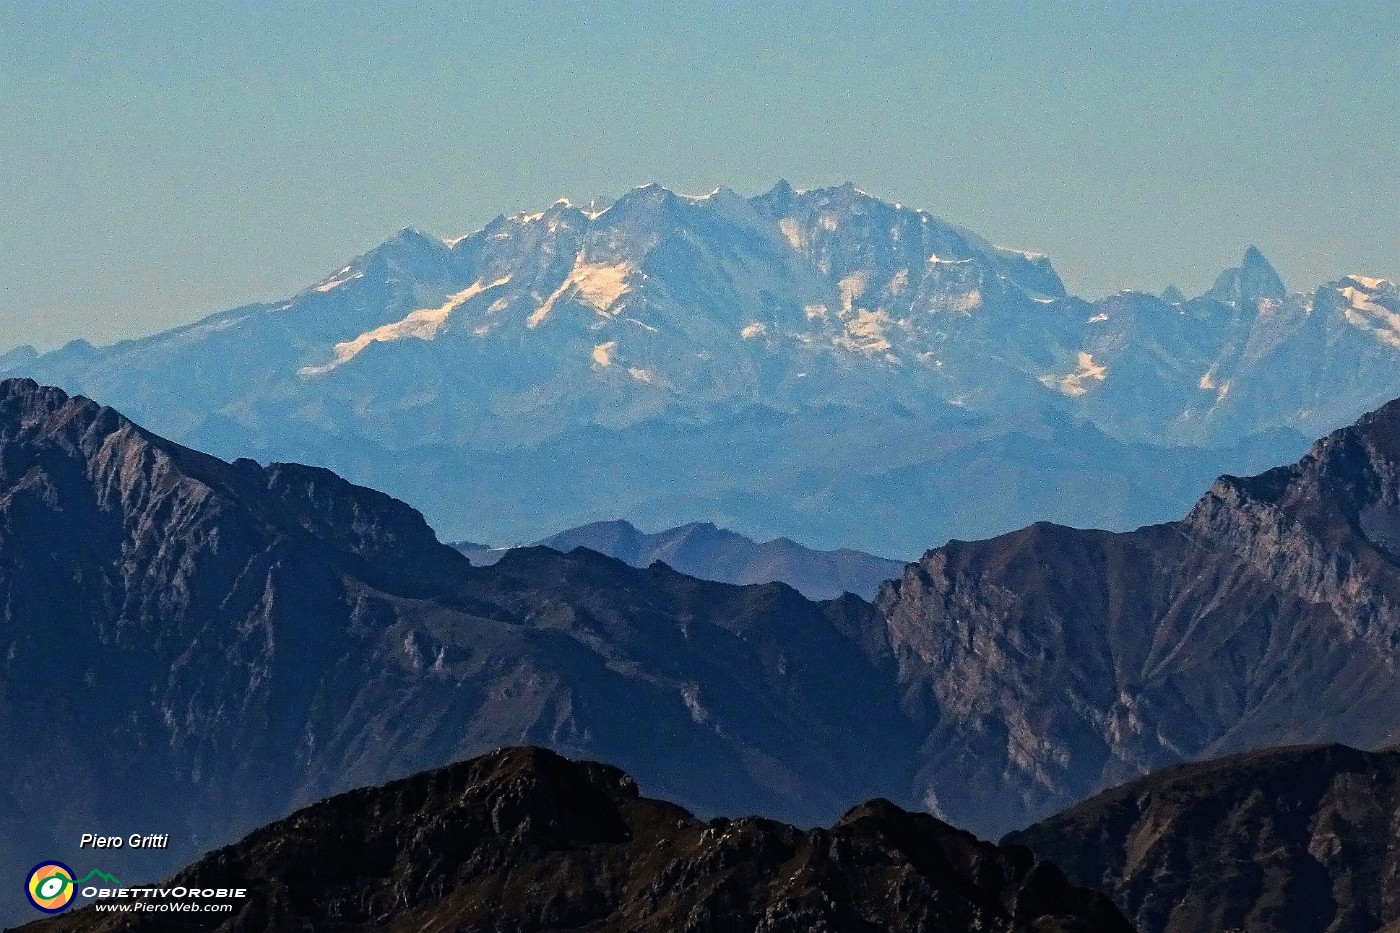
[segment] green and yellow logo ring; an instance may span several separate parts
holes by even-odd
[[[47,913],[59,913],[69,906],[75,895],[74,873],[67,865],[56,861],[47,861],[35,866],[29,874],[26,883],[26,894],[31,904],[40,911]]]

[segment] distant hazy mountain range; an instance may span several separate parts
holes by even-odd
[[[1000,849],[924,814],[907,813],[879,799],[853,808],[831,829],[804,830],[758,817],[703,822],[674,804],[642,797],[633,779],[610,765],[569,762],[545,750],[513,748],[377,788],[354,791],[313,805],[189,866],[164,887],[212,888],[245,884],[250,894],[232,913],[183,915],[179,930],[278,933],[285,930],[384,931],[437,930],[533,932],[584,930],[602,933],[821,933],[966,933],[1132,933],[1132,929],[1104,895],[1070,886],[1056,868],[1035,860],[1025,848]],[[174,927],[87,909],[34,925],[34,932],[158,930]]]
[[[1253,248],[1202,297],[1126,292],[1091,302],[1069,296],[1047,257],[1003,248],[924,212],[879,201],[850,186],[799,192],[783,183],[752,199],[721,188],[706,197],[684,197],[652,184],[609,204],[568,205],[496,219],[474,234],[446,241],[407,230],[289,299],[220,312],[188,326],[100,349],[78,342],[42,356],[25,347],[0,356],[0,373],[30,376],[113,403],[166,436],[229,457],[319,463],[417,504],[448,537],[530,541],[549,529],[619,516],[659,529],[705,518],[761,540],[784,535],[823,548],[846,546],[903,557],[950,537],[982,537],[1039,519],[1122,529],[1179,514],[1215,474],[1248,472],[1298,456],[1311,438],[1400,393],[1400,293],[1387,281],[1354,274],[1294,295]]]
[[[582,546],[644,569],[658,560],[683,573],[701,579],[737,584],[786,583],[812,599],[834,599],[846,591],[871,600],[881,583],[899,576],[906,564],[846,548],[827,552],[806,548],[789,539],[781,538],[761,543],[709,523],[693,523],[648,535],[624,520],[612,520],[565,530],[535,543],[565,553]],[[489,566],[499,560],[509,549],[463,542],[453,544],[477,566]]]

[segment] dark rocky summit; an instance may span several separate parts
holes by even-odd
[[[1025,845],[1059,865],[1075,883],[1107,891],[1143,933],[1217,933],[1234,930],[1279,933],[1369,933],[1400,928],[1400,750],[1369,753],[1335,745],[1276,749],[1172,768],[1105,793],[1004,840]]]
[[[354,791],[306,808],[198,861],[175,877],[170,886],[205,887],[246,885],[251,895],[231,914],[115,915],[82,910],[28,927],[36,931],[162,930],[483,931],[518,933],[570,930],[625,933],[904,933],[1099,931],[1129,933],[1129,925],[1103,895],[1070,886],[1059,871],[1022,848],[997,848],[924,814],[910,814],[881,799],[854,808],[831,829],[802,830],[760,818],[702,821],[673,804],[641,797],[631,777],[607,765],[571,762],[544,750],[516,747],[377,788]]]

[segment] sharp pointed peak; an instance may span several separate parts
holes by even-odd
[[[1252,244],[1244,251],[1240,265],[1224,270],[1204,296],[1237,307],[1252,306],[1262,299],[1279,300],[1287,296],[1286,288],[1280,276],[1258,247]]]
[[[779,178],[775,184],[766,191],[750,199],[750,203],[759,208],[774,213],[781,214],[787,212],[796,199],[806,194],[806,192],[795,188],[786,178]]]
[[[428,234],[415,226],[407,226],[400,229],[378,245],[362,254],[350,268],[359,268],[356,264],[376,257],[398,252],[427,250],[436,252],[449,248],[446,242],[440,238]]]

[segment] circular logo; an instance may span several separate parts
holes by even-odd
[[[29,873],[26,885],[26,893],[31,904],[37,909],[46,913],[57,913],[67,908],[73,899],[75,893],[74,876],[72,870],[61,862],[49,861],[38,865]]]

